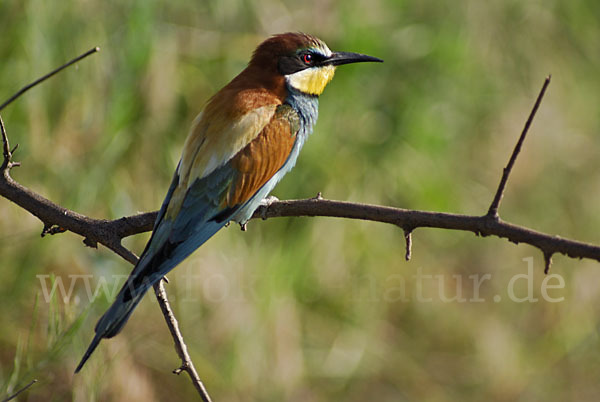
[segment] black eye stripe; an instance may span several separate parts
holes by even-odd
[[[318,64],[327,58],[319,53],[318,53],[311,51],[304,51],[299,54],[300,59],[306,64],[311,63],[314,65]]]
[[[326,59],[326,57],[318,53],[308,50],[304,50],[294,54],[280,57],[278,64],[279,72],[283,75],[288,75],[311,67],[318,66]]]
[[[308,66],[298,57],[296,55],[292,56],[286,56],[280,57],[278,64],[279,72],[283,75],[288,75],[308,68]]]

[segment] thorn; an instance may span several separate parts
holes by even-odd
[[[20,167],[21,165],[21,163],[19,162],[11,162],[8,164],[8,168],[10,169],[14,167]]]
[[[87,237],[85,239],[84,237],[83,243],[88,247],[93,248],[97,248],[97,242]]]
[[[19,144],[17,143],[10,152],[11,156],[12,156],[19,146]]]
[[[52,225],[50,224],[44,223],[43,229],[41,233],[41,236],[42,238],[45,237],[46,233],[47,235]]]
[[[323,200],[322,192],[318,192],[316,196],[312,199],[315,200]]]
[[[163,276],[162,280],[167,284],[169,284],[169,278],[168,280],[167,276]]]
[[[545,264],[544,274],[546,274],[547,275],[552,264],[552,253],[546,252],[544,252],[544,256]]]
[[[177,368],[172,371],[174,375],[175,374],[178,375],[182,372],[186,370],[186,367],[182,365],[181,367]]]
[[[246,230],[247,232],[247,224],[246,222],[244,223],[240,223],[240,227],[241,231],[245,232]]]
[[[45,237],[47,235],[53,235],[66,232],[68,230],[64,228],[57,225],[45,223],[41,234],[41,237]]]
[[[412,254],[412,230],[414,229],[402,229],[404,230],[404,234],[406,246],[405,261],[410,261]]]

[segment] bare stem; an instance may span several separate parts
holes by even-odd
[[[0,111],[2,110],[11,103],[27,91],[37,85],[61,71],[66,68],[74,64],[88,56],[99,51],[101,49],[98,47],[94,47],[81,55],[75,58],[59,67],[22,88],[1,105],[0,106]]]
[[[166,320],[173,339],[175,340],[175,349],[182,362],[182,364],[180,368],[174,370],[172,373],[179,374],[183,371],[187,372],[193,384],[204,402],[211,402],[211,399],[193,364],[182,335],[176,318],[170,306],[165,288],[162,280],[153,286],[154,288],[156,297],[159,302],[162,312]]]
[[[523,144],[533,120],[543,98],[551,79],[551,74],[545,80],[541,90],[526,122],[522,132],[517,142],[507,165],[503,170],[503,174],[499,184],[494,198],[488,211],[487,215],[498,219],[498,209],[501,202],[508,179],[517,158],[521,150]]]
[[[36,378],[12,395],[2,400],[2,402],[6,402],[10,401],[14,399],[19,395],[24,392],[38,381]]]

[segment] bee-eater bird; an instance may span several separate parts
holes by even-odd
[[[230,221],[245,224],[283,176],[295,165],[299,153],[307,137],[311,134],[318,115],[318,97],[333,77],[336,66],[359,62],[383,62],[377,58],[361,54],[345,52],[332,52],[319,38],[303,33],[285,33],[270,37],[257,47],[247,67],[234,79],[211,98],[195,121],[185,142],[181,158],[164,201],[156,219],[151,237],[131,274],[112,305],[100,319],[95,328],[95,336],[75,371],[79,372],[102,338],[111,338],[119,333],[147,290]]]

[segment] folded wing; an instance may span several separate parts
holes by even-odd
[[[147,290],[227,223],[240,209],[248,208],[257,193],[286,162],[294,146],[299,126],[298,114],[287,104],[264,107],[248,121],[240,121],[230,129],[258,130],[254,135],[245,134],[243,146],[227,160],[221,163],[224,153],[217,150],[211,154],[207,144],[219,145],[220,141],[201,131],[195,137],[191,134],[186,143],[186,148],[156,221],[152,236],[133,271],[113,304],[96,325],[96,335],[75,372],[79,371],[101,340],[118,334]],[[199,147],[197,152],[189,150],[189,146]],[[229,147],[229,153],[240,145]],[[204,130],[211,130],[209,123]],[[198,125],[205,124],[201,118]],[[267,116],[268,120],[262,125]]]

